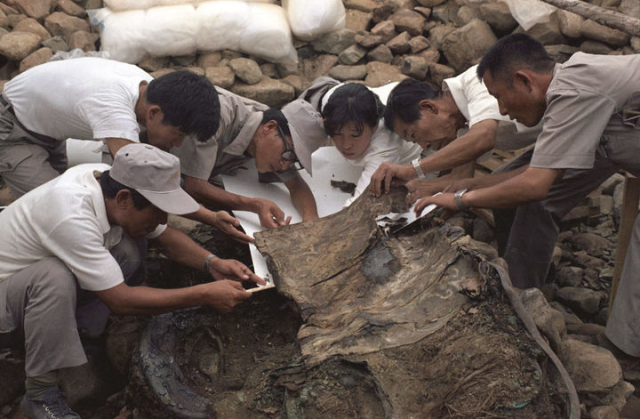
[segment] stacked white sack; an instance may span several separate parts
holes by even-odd
[[[119,12],[113,12],[107,8],[101,9],[90,15],[92,23],[99,26],[101,35],[101,50],[109,52],[112,59],[135,64],[148,55],[155,56],[175,56],[190,55],[198,51],[215,51],[225,49],[230,49],[256,56],[275,62],[297,62],[297,55],[292,43],[292,37],[284,11],[280,6],[264,3],[250,3],[242,1],[211,1],[193,5],[185,5],[154,7],[147,10],[135,10]]]
[[[289,24],[294,35],[298,38],[305,41],[311,41],[325,34],[345,28],[345,8],[342,0],[283,0],[282,3],[287,12],[289,20]]]

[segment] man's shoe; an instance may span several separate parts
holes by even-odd
[[[25,395],[20,404],[23,414],[30,419],[81,419],[81,417],[70,409],[63,394],[56,388],[48,391],[38,399],[30,399]]]

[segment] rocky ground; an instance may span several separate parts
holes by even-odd
[[[213,84],[276,107],[293,99],[318,76],[328,75],[340,80],[358,81],[375,87],[410,76],[437,84],[474,64],[499,37],[514,31],[523,31],[504,3],[496,1],[461,0],[345,0],[347,27],[311,42],[294,41],[300,62],[296,65],[275,64],[232,51],[204,52],[191,56],[146,58],[137,65],[157,76],[181,67],[205,75]],[[542,293],[527,290],[522,296],[531,312],[536,313],[537,324],[570,371],[580,394],[584,416],[595,418],[640,417],[640,403],[634,393],[640,378],[640,367],[630,360],[602,348],[602,336],[613,273],[624,177],[618,173],[565,218],[554,256],[554,269]],[[79,48],[84,51],[99,51],[99,34],[88,23],[86,10],[102,7],[102,0],[1,0],[0,8],[0,85],[21,72],[47,61],[57,52]],[[105,342],[87,342],[93,360],[85,369],[65,373],[65,381],[72,401],[87,418],[136,417],[135,395],[128,393],[130,355],[147,319],[116,319]],[[628,54],[640,52],[640,39],[559,9],[549,21],[532,26],[527,32],[541,41],[555,59],[561,62],[577,51],[602,54]],[[0,418],[11,417],[22,392],[23,366],[19,353],[0,352]],[[246,250],[203,226],[186,227],[200,242],[221,254],[249,262]],[[149,282],[166,286],[177,278],[183,284],[201,280],[151,254],[149,261]],[[466,214],[448,221],[460,226],[476,240],[494,244],[492,227],[484,218]],[[257,296],[245,311],[257,306],[295,322],[296,314],[288,310],[286,302],[270,291]],[[640,3],[636,0],[590,0],[589,3],[619,11],[629,16],[640,18]]]

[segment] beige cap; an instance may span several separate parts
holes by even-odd
[[[282,112],[287,119],[292,138],[295,153],[302,166],[306,169],[309,174],[312,174],[312,161],[311,156],[313,152],[326,142],[327,136],[324,127],[322,116],[310,103],[302,99],[297,99],[282,108]]]
[[[150,145],[137,143],[124,146],[116,153],[109,175],[118,182],[137,191],[158,208],[170,214],[182,215],[195,212],[200,208],[199,204],[180,187],[180,163],[177,157]]]

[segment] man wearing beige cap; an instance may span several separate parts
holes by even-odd
[[[248,158],[254,157],[258,173],[274,173],[288,188],[294,205],[304,221],[318,217],[315,200],[309,187],[296,171],[302,167],[311,174],[311,155],[326,139],[320,114],[308,103],[297,100],[278,110],[216,87],[221,108],[220,127],[213,138],[205,143],[198,143],[187,138],[181,147],[172,149],[172,153],[180,158],[185,190],[198,201],[207,206],[219,209],[251,211],[257,214],[263,227],[271,228],[287,224],[289,219],[275,203],[269,200],[233,194],[214,184],[220,184],[216,177],[222,174],[228,174],[240,168]]]
[[[78,331],[86,325],[105,325],[95,318],[110,313],[99,307],[103,303],[116,314],[155,314],[192,306],[208,305],[221,312],[226,312],[250,296],[237,280],[265,283],[242,264],[234,260],[221,260],[200,247],[183,233],[166,225],[167,213],[182,215],[197,211],[200,206],[180,188],[180,169],[178,158],[149,145],[130,144],[117,151],[112,168],[104,164],[80,165],[24,195],[0,213],[0,304],[0,347],[23,345],[26,351],[26,394],[21,404],[22,411],[28,418],[77,418],[58,388],[58,370],[87,363]],[[142,261],[138,243],[143,239],[154,239],[169,258],[196,269],[207,271],[216,281],[180,289],[156,289],[142,286],[132,287],[127,284]]]

